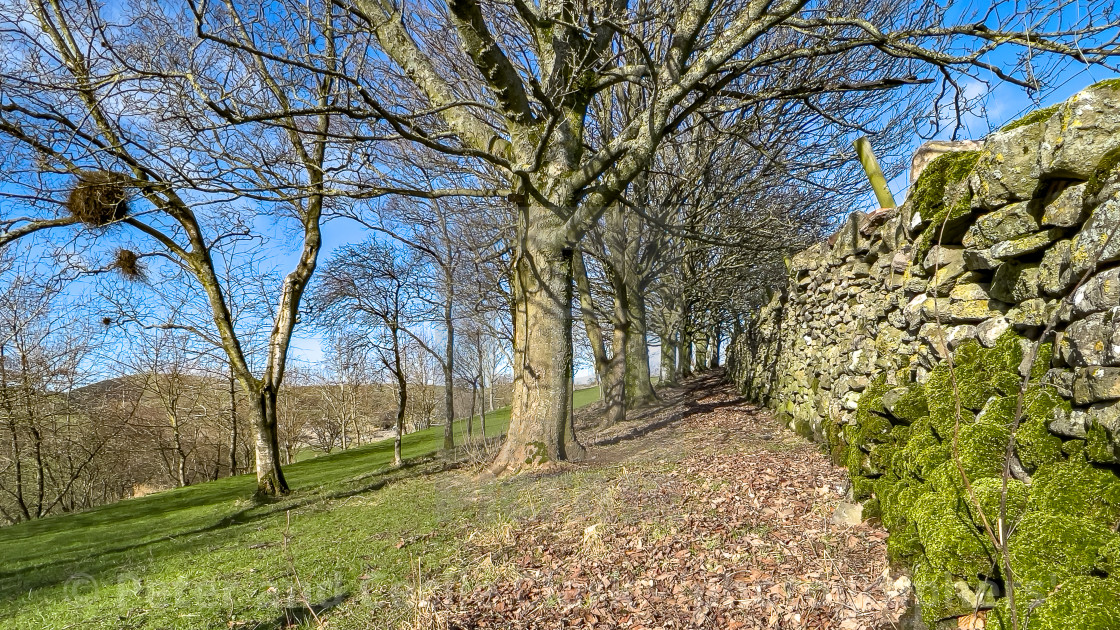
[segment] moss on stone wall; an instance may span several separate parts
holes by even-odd
[[[891,559],[911,566],[924,617],[929,621],[971,613],[967,595],[979,589],[984,579],[1006,580],[999,555],[983,523],[998,527],[1005,455],[1018,403],[1025,342],[1017,333],[1008,329],[989,349],[970,341],[956,348],[952,368],[946,360],[936,366],[925,384],[905,383],[905,391],[887,386],[885,377],[874,378],[859,399],[853,424],[843,426],[841,447],[859,498],[869,498],[890,534],[888,549]],[[1070,406],[1052,387],[1032,381],[1022,398],[1022,416],[1014,441],[1014,453],[1034,476],[1031,485],[1008,478],[1006,511],[1013,572],[1025,598],[1044,599],[1069,580],[1116,570],[1120,560],[1120,543],[1114,529],[1120,518],[1120,480],[1110,471],[1093,467],[1082,452],[1092,452],[1092,446],[1064,454],[1062,440],[1048,432],[1045,424],[1058,406]],[[1038,364],[1049,363],[1049,348],[1041,348]],[[882,405],[885,393],[891,398],[893,414]],[[1092,610],[1077,610],[1069,614],[1092,615]]]
[[[911,213],[917,213],[924,219],[928,219],[930,223],[917,239],[914,248],[914,260],[921,260],[928,251],[930,246],[938,240],[943,225],[970,214],[971,194],[966,192],[958,196],[953,203],[946,203],[946,193],[948,188],[965,180],[974,168],[980,156],[980,151],[959,151],[946,153],[931,161],[922,172],[914,186],[910,195],[912,206]]]
[[[1090,201],[1100,193],[1104,186],[1105,182],[1114,177],[1120,169],[1120,147],[1117,147],[1104,155],[1095,168],[1088,181],[1084,192],[1084,196],[1087,201]]]
[[[1018,128],[1048,120],[1059,108],[1061,104],[1056,104],[1033,111],[1016,120],[1009,123],[1002,127],[999,132],[1007,132]]]

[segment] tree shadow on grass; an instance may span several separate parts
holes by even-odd
[[[402,466],[374,472],[343,482],[347,485],[364,482],[350,487],[326,491],[298,493],[282,500],[256,501],[207,525],[168,535],[132,543],[97,549],[96,554],[72,556],[25,566],[14,570],[0,571],[0,600],[33,590],[71,583],[77,578],[100,583],[99,579],[130,564],[134,557],[133,552],[148,550],[143,559],[154,562],[161,557],[193,552],[200,548],[214,546],[214,537],[204,535],[254,523],[289,510],[299,509],[319,503],[347,498],[380,490],[390,483],[431,476],[457,467],[461,462],[443,462],[433,456],[407,460]],[[92,560],[92,566],[82,566]],[[164,549],[158,548],[162,544],[168,544]]]

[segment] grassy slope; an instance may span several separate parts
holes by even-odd
[[[0,628],[270,628],[292,602],[292,562],[308,599],[316,603],[341,594],[362,594],[371,601],[346,609],[375,611],[401,593],[411,574],[410,563],[418,559],[425,567],[440,563],[452,547],[449,542],[467,526],[471,509],[453,490],[441,487],[428,475],[441,467],[431,456],[442,445],[442,426],[404,437],[404,456],[411,460],[403,470],[392,470],[392,439],[285,467],[293,496],[281,502],[259,505],[249,500],[256,480],[248,475],[145,496],[77,514],[54,517],[0,529]],[[507,430],[509,409],[499,410],[487,418],[488,435],[497,435]],[[575,406],[585,406],[599,397],[597,388],[576,391]],[[365,627],[365,622],[340,620],[333,627]],[[286,527],[290,534],[289,554],[283,548]],[[456,427],[457,437],[465,430],[465,422]]]

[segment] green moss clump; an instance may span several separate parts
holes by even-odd
[[[980,509],[994,530],[999,517],[1003,482],[1001,477],[987,477],[976,480],[972,485],[972,492]],[[1010,478],[1007,487],[1006,522],[1013,523],[1018,523],[1027,508],[1029,491],[1027,485],[1016,479]],[[974,522],[980,525],[982,521],[975,505],[970,502],[969,507]]]
[[[886,375],[882,374],[874,379],[860,396],[855,414],[855,426],[857,430],[850,435],[854,441],[849,440],[849,444],[868,445],[889,440],[889,436],[892,426],[889,420],[882,415],[885,411],[882,404],[882,395],[891,388],[886,384]]]
[[[1017,397],[1013,396],[992,396],[987,402],[977,417],[977,422],[980,423],[1006,427],[1010,427],[1013,421],[1015,411],[1017,404]]]
[[[911,385],[899,400],[895,403],[892,415],[901,421],[909,423],[922,417],[928,415],[929,411],[924,388],[917,385]]]
[[[1120,89],[1120,78],[1113,78],[1100,81],[1092,85],[1088,88],[1093,90],[1105,88],[1108,89]]]
[[[911,193],[913,211],[932,220],[916,241],[912,260],[921,260],[942,232],[942,225],[968,215],[971,211],[971,194],[967,193],[951,205],[945,204],[945,193],[948,188],[966,179],[975,166],[980,156],[980,151],[961,151],[946,153],[931,161],[922,172]]]
[[[1120,608],[1114,604],[1120,600],[1120,580],[1083,576],[1077,576],[1063,583],[1056,591],[1033,607],[1017,602],[1018,627],[1022,630],[1113,630],[1120,627]],[[1004,597],[989,613],[986,621],[988,630],[1011,630],[1015,627],[1011,620],[1009,601]]]
[[[1024,413],[1015,436],[1016,446],[1016,453],[1020,461],[1028,471],[1033,471],[1042,466],[1062,459],[1062,440],[1048,431],[1047,424],[1053,417],[1054,409],[1064,407],[1068,413],[1070,406],[1069,402],[1060,397],[1052,386],[1031,386],[1024,396]]]
[[[1005,395],[1013,395],[1018,393],[1021,386],[1021,378],[1018,371],[1019,367],[1023,360],[1022,338],[1010,329],[1000,336],[992,348],[981,353],[979,372],[987,374],[994,389]]]
[[[1094,422],[1087,432],[1086,438],[1085,455],[1089,461],[1093,462],[1110,464],[1116,462],[1116,455],[1108,434],[1104,427]]]
[[[971,608],[962,601],[954,586],[955,578],[950,574],[926,562],[918,562],[913,568],[913,583],[918,599],[921,604],[921,613],[923,618],[929,620],[935,620],[958,616],[971,613]]]
[[[1033,382],[1042,379],[1051,366],[1053,357],[1053,342],[1049,342],[1040,344],[1035,360],[1031,367],[1030,377]]]
[[[852,477],[852,487],[853,495],[856,500],[863,500],[871,497],[875,489],[875,480],[865,477]]]
[[[915,523],[924,552],[924,556],[932,567],[955,575],[973,577],[990,572],[997,552],[984,533],[974,524],[965,498],[958,493],[932,492],[924,495],[909,509],[909,516]]]
[[[1000,128],[999,132],[1006,132],[1026,126],[1046,121],[1059,109],[1060,103],[1033,111],[1016,120],[1011,122]]]
[[[1078,457],[1083,457],[1086,444],[1084,439],[1071,439],[1063,442],[1061,450],[1064,455],[1071,459]]]
[[[928,479],[933,470],[949,459],[949,448],[934,436],[928,427],[922,427],[918,430],[913,431],[910,438],[902,448],[897,451],[894,468],[900,474],[904,474],[921,480]]]
[[[1092,200],[1103,190],[1105,183],[1114,177],[1120,175],[1120,147],[1117,147],[1104,155],[1095,168],[1086,185],[1084,192],[1084,199],[1086,203],[1092,203]]]
[[[1092,467],[1082,456],[1073,456],[1067,461],[1059,461],[1044,465],[1037,470],[1032,479],[1029,505],[1031,509],[1058,514],[1076,514],[1089,520],[1114,526],[1120,519],[1120,478],[1110,470]]]
[[[1110,577],[1115,578],[1120,578],[1120,535],[1098,549],[1098,557],[1095,563],[1095,568]]]
[[[1075,628],[1079,630],[1114,630],[1120,627],[1120,608],[1117,604],[1120,600],[1120,580],[1080,576],[1072,579],[1061,585],[1058,591],[1041,603],[1030,615],[1029,630],[1067,630]]]
[[[1018,591],[1028,598],[1042,598],[1051,593],[1057,585],[1073,576],[1087,575],[1093,571],[1098,560],[1098,551],[1119,536],[1099,523],[1074,516],[1070,513],[1059,513],[1040,511],[1028,511],[1016,526],[1008,542],[1008,549],[1012,570]]]

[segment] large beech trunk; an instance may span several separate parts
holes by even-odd
[[[278,496],[288,494],[290,490],[284,477],[281,467],[276,404],[277,400],[277,393],[274,387],[265,385],[252,397],[256,450],[257,495],[262,496]]]
[[[520,247],[514,272],[514,376],[511,420],[507,439],[491,467],[493,474],[514,473],[524,468],[535,467],[554,461],[581,459],[585,449],[576,441],[572,421],[572,305],[573,255],[571,249],[558,246],[548,247]]]

